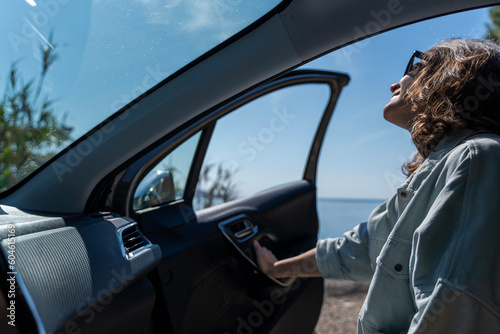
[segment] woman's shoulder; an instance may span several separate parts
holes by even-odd
[[[441,168],[455,169],[461,166],[464,168],[472,163],[479,161],[486,164],[498,163],[500,160],[500,136],[495,134],[482,132],[477,133],[469,132],[470,133],[460,134],[448,137],[435,153],[429,156],[430,164],[434,167],[441,165]]]
[[[494,168],[496,171],[500,162],[500,136],[492,133],[478,133],[464,139],[450,154],[449,159],[454,160],[469,160],[469,164],[473,165],[481,169],[488,168]]]
[[[500,154],[500,136],[492,133],[480,133],[472,136],[464,140],[462,145],[466,145],[471,152],[473,156],[476,155],[486,155],[493,154],[495,155]]]

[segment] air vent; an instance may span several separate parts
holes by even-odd
[[[139,230],[135,222],[131,224],[124,227],[119,230],[120,236],[120,240],[122,244],[123,250],[122,248],[123,254],[127,259],[131,259],[139,253],[146,248],[151,247],[151,243]]]

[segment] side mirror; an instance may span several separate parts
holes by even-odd
[[[168,171],[157,171],[156,173],[152,173],[146,176],[141,182],[135,192],[133,203],[133,209],[138,210],[159,205],[165,203],[170,202],[175,200],[175,188],[172,173]]]

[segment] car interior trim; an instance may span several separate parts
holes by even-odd
[[[7,275],[14,275],[15,281],[19,288],[22,293],[17,293],[15,298],[22,298],[29,310],[34,321],[34,325],[36,326],[35,330],[42,334],[46,334],[46,331],[34,301],[23,279],[17,270],[17,269],[14,265],[14,269],[7,273]],[[0,240],[2,246],[1,248],[4,259],[8,259],[6,240]]]
[[[264,275],[272,281],[282,287],[287,287],[291,286],[294,282],[296,278],[277,279],[273,277],[262,272],[257,264],[242,250],[238,244],[238,241],[240,242],[248,241],[250,238],[258,239],[259,235],[259,228],[257,223],[252,222],[251,218],[244,214],[229,218],[219,223],[218,227],[224,236],[244,259],[246,259],[253,267]],[[254,227],[254,232],[248,237],[242,240],[237,240],[234,235],[234,234],[230,232],[230,226],[241,221],[251,221]],[[272,235],[272,239],[276,239],[276,237]]]
[[[149,248],[153,247],[153,245],[142,233],[139,229],[137,222],[133,222],[119,228],[117,232],[119,239],[120,246],[122,251],[122,254],[125,259],[130,260],[137,256]],[[131,252],[127,252],[124,242],[124,238],[123,234],[126,230],[131,228],[135,228],[135,230],[140,237],[145,243],[145,245]]]

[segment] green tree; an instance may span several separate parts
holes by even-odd
[[[237,186],[233,179],[234,175],[237,173],[237,169],[234,169],[224,166],[222,162],[217,165],[210,163],[204,166],[199,177],[195,199],[195,208],[200,209],[210,207],[214,205],[227,202],[237,198],[238,194]]]
[[[491,23],[487,25],[488,32],[487,33],[486,38],[494,41],[495,43],[500,44],[500,6],[495,6],[497,7],[493,7],[489,10],[489,14],[491,22]]]
[[[0,191],[8,189],[31,173],[52,156],[57,148],[70,138],[70,134],[73,128],[65,124],[65,119],[59,120],[54,116],[53,101],[46,96],[40,97],[47,73],[57,58],[56,50],[57,44],[53,44],[50,36],[48,46],[40,47],[42,68],[38,77],[25,82],[17,67],[19,62],[13,63],[9,71],[7,83],[0,102]]]

